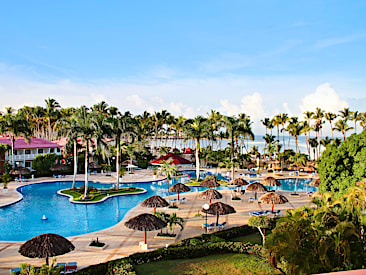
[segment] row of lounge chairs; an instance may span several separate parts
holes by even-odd
[[[65,173],[61,173],[59,176],[56,172],[53,176],[55,178],[65,178],[66,174],[65,176]]]
[[[185,203],[186,199],[185,197],[183,198],[178,200],[177,198],[171,199],[170,198],[170,202],[174,203],[177,202],[181,203]]]
[[[61,270],[60,274],[70,274],[77,271],[77,262],[69,262],[67,263],[58,263],[57,262],[56,267],[63,267],[63,270]],[[14,274],[18,275],[22,274],[21,272],[21,268],[15,268],[10,270],[10,274]]]
[[[249,212],[249,216],[263,216],[270,215],[272,214],[276,216],[279,215],[279,214],[281,210],[275,210],[272,212],[271,210],[268,210],[264,211],[259,211]]]
[[[214,222],[210,224],[204,223],[206,224],[202,224],[202,228],[205,229],[210,230],[208,231],[213,230],[215,230],[217,228],[220,230],[226,229],[225,228],[227,223],[225,222],[221,223],[223,224],[218,224],[216,227],[216,223]]]

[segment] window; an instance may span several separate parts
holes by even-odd
[[[54,153],[54,148],[50,148],[50,153]]]
[[[25,164],[26,169],[27,168],[31,167],[31,161],[26,161]]]
[[[43,149],[38,149],[38,154],[43,154]]]
[[[14,155],[17,155],[18,154],[17,150],[14,150]]]
[[[25,152],[25,154],[31,154],[31,150],[30,149],[26,149]]]
[[[61,149],[59,148],[57,148],[57,152],[61,152]]]

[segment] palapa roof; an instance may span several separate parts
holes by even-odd
[[[267,186],[281,186],[281,184],[278,180],[273,177],[267,177],[265,178],[261,181],[261,183],[262,185]]]
[[[71,251],[75,248],[73,244],[68,240],[60,235],[48,233],[49,234],[43,234],[35,237],[29,240],[22,245],[21,245],[19,249],[19,253],[24,256],[31,258],[45,258],[52,257],[65,254]]]
[[[191,190],[189,187],[182,183],[178,183],[174,185],[169,188],[169,192],[176,192],[174,193],[183,192],[187,192]]]
[[[157,195],[154,195],[144,200],[140,205],[144,207],[156,208],[163,207],[167,207],[169,204],[165,199]]]
[[[130,160],[126,160],[121,163],[122,166],[126,166],[130,164],[134,165],[138,165],[137,161],[133,160],[132,161]]]
[[[233,213],[236,213],[235,209],[231,206],[227,204],[221,202],[217,202],[210,204],[209,210],[205,210],[203,207],[201,211],[205,213],[207,212],[208,214],[217,215],[225,215]]]
[[[89,164],[89,168],[92,169],[97,169],[101,168],[101,165],[97,164],[99,163],[94,162],[90,162]]]
[[[315,187],[319,187],[320,183],[320,179],[315,179],[309,183],[309,185]]]
[[[23,138],[25,137],[16,137],[14,145],[14,149],[26,149],[47,148],[52,148],[63,147],[56,143],[43,139],[39,138],[35,138],[33,137],[29,139],[29,143]],[[9,136],[0,136],[0,143],[11,145],[11,140]]]
[[[240,187],[238,186],[250,185],[248,184],[250,183],[245,180],[241,178],[236,178],[236,180],[235,178],[233,182],[232,180],[232,184],[237,186]]]
[[[209,199],[207,200],[214,199],[221,199],[223,197],[221,193],[214,189],[208,189],[199,194],[199,197],[203,199]]]
[[[284,196],[274,192],[270,192],[270,193],[265,194],[260,197],[259,200],[261,203],[270,204],[283,204],[289,201],[288,200],[285,196]]]
[[[21,166],[17,167],[16,167],[10,170],[9,173],[11,175],[20,175],[29,174],[32,172],[29,169]]]
[[[316,170],[317,169],[313,166],[311,165],[307,166],[304,168],[305,171],[310,172],[315,172]]]
[[[221,185],[217,182],[217,178],[215,176],[211,175],[210,176],[206,176],[205,178],[200,184],[201,187],[217,187]]]
[[[167,224],[163,221],[154,215],[145,213],[134,217],[125,222],[125,226],[131,229],[142,231],[152,231],[160,229],[166,226]]]
[[[260,183],[259,182],[255,182],[250,184],[246,187],[246,191],[265,192],[267,191],[267,188]]]

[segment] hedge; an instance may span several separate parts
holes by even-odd
[[[149,252],[137,253],[133,254],[128,257],[90,266],[84,269],[77,271],[76,274],[83,275],[120,274],[135,274],[133,270],[134,265],[147,263],[153,261],[196,258],[216,254],[239,253],[259,253],[262,247],[248,243],[244,244],[239,242],[226,241],[232,238],[240,236],[247,235],[254,233],[256,230],[246,225],[243,226],[237,227],[221,231],[211,234],[204,234],[196,237],[183,240],[166,248],[162,248]]]

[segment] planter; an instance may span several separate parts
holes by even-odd
[[[153,175],[153,179],[156,180],[157,179],[157,175]]]
[[[159,235],[154,236],[154,239],[160,239],[171,240],[175,240],[177,238],[177,234],[174,235],[176,236],[157,236]]]
[[[8,189],[6,188],[3,189],[3,194],[7,194],[8,193]]]
[[[104,244],[104,246],[100,247],[96,246],[92,246],[88,245],[87,247],[88,249],[97,250],[97,251],[100,250],[104,250],[107,246],[108,248],[108,244]]]

